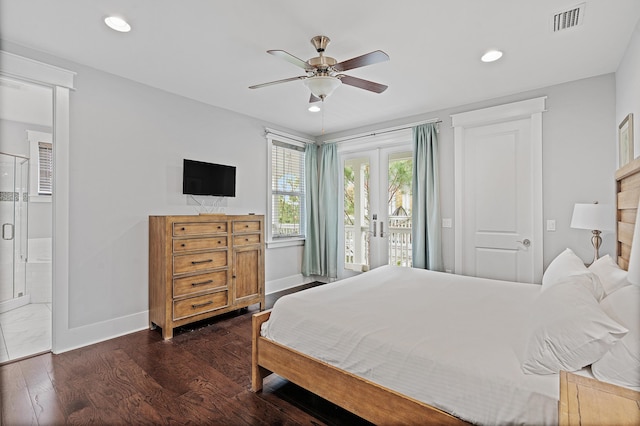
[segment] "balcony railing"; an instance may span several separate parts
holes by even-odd
[[[392,265],[409,267],[412,266],[411,225],[411,216],[389,216],[389,227],[386,235],[388,239],[388,264]],[[361,265],[369,265],[369,226],[362,226],[359,231],[353,226],[345,225],[345,267],[349,269],[361,270]],[[356,259],[355,253],[361,253],[361,258]],[[359,245],[359,250],[356,250],[356,240]]]

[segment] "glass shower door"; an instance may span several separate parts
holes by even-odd
[[[0,153],[0,222],[1,226],[0,249],[0,303],[26,295],[27,230],[28,200],[28,178],[29,172],[28,159]]]

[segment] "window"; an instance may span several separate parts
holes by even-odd
[[[38,142],[38,195],[52,195],[53,164],[53,159],[52,144],[45,142]]]
[[[271,240],[296,239],[304,238],[305,232],[305,189],[304,144],[296,144],[284,142],[280,140],[271,140],[270,155],[271,184],[270,189],[271,206],[270,211],[270,236]]]
[[[29,202],[41,203],[39,202],[52,203],[53,185],[53,153],[52,134],[38,131],[26,130],[27,138],[29,142]]]

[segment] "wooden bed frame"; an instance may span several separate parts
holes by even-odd
[[[619,169],[615,175],[617,191],[617,249],[618,263],[621,268],[627,270],[629,264],[632,240],[634,232],[637,210],[640,198],[640,157],[639,157]]]
[[[255,393],[263,388],[263,379],[271,373],[275,373],[321,397],[375,424],[463,425],[467,423],[443,411],[318,360],[260,336],[261,325],[269,319],[271,311],[269,310],[254,315],[252,319],[252,389]],[[624,270],[628,269],[633,232],[640,193],[640,157],[616,171],[617,193],[618,247],[618,263]]]

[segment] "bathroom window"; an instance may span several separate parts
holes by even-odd
[[[52,195],[53,164],[53,159],[52,144],[45,142],[38,142],[38,195]]]
[[[28,190],[30,202],[43,203],[51,203],[53,192],[53,142],[51,133],[29,130],[27,130],[27,138],[29,142],[29,186]]]

